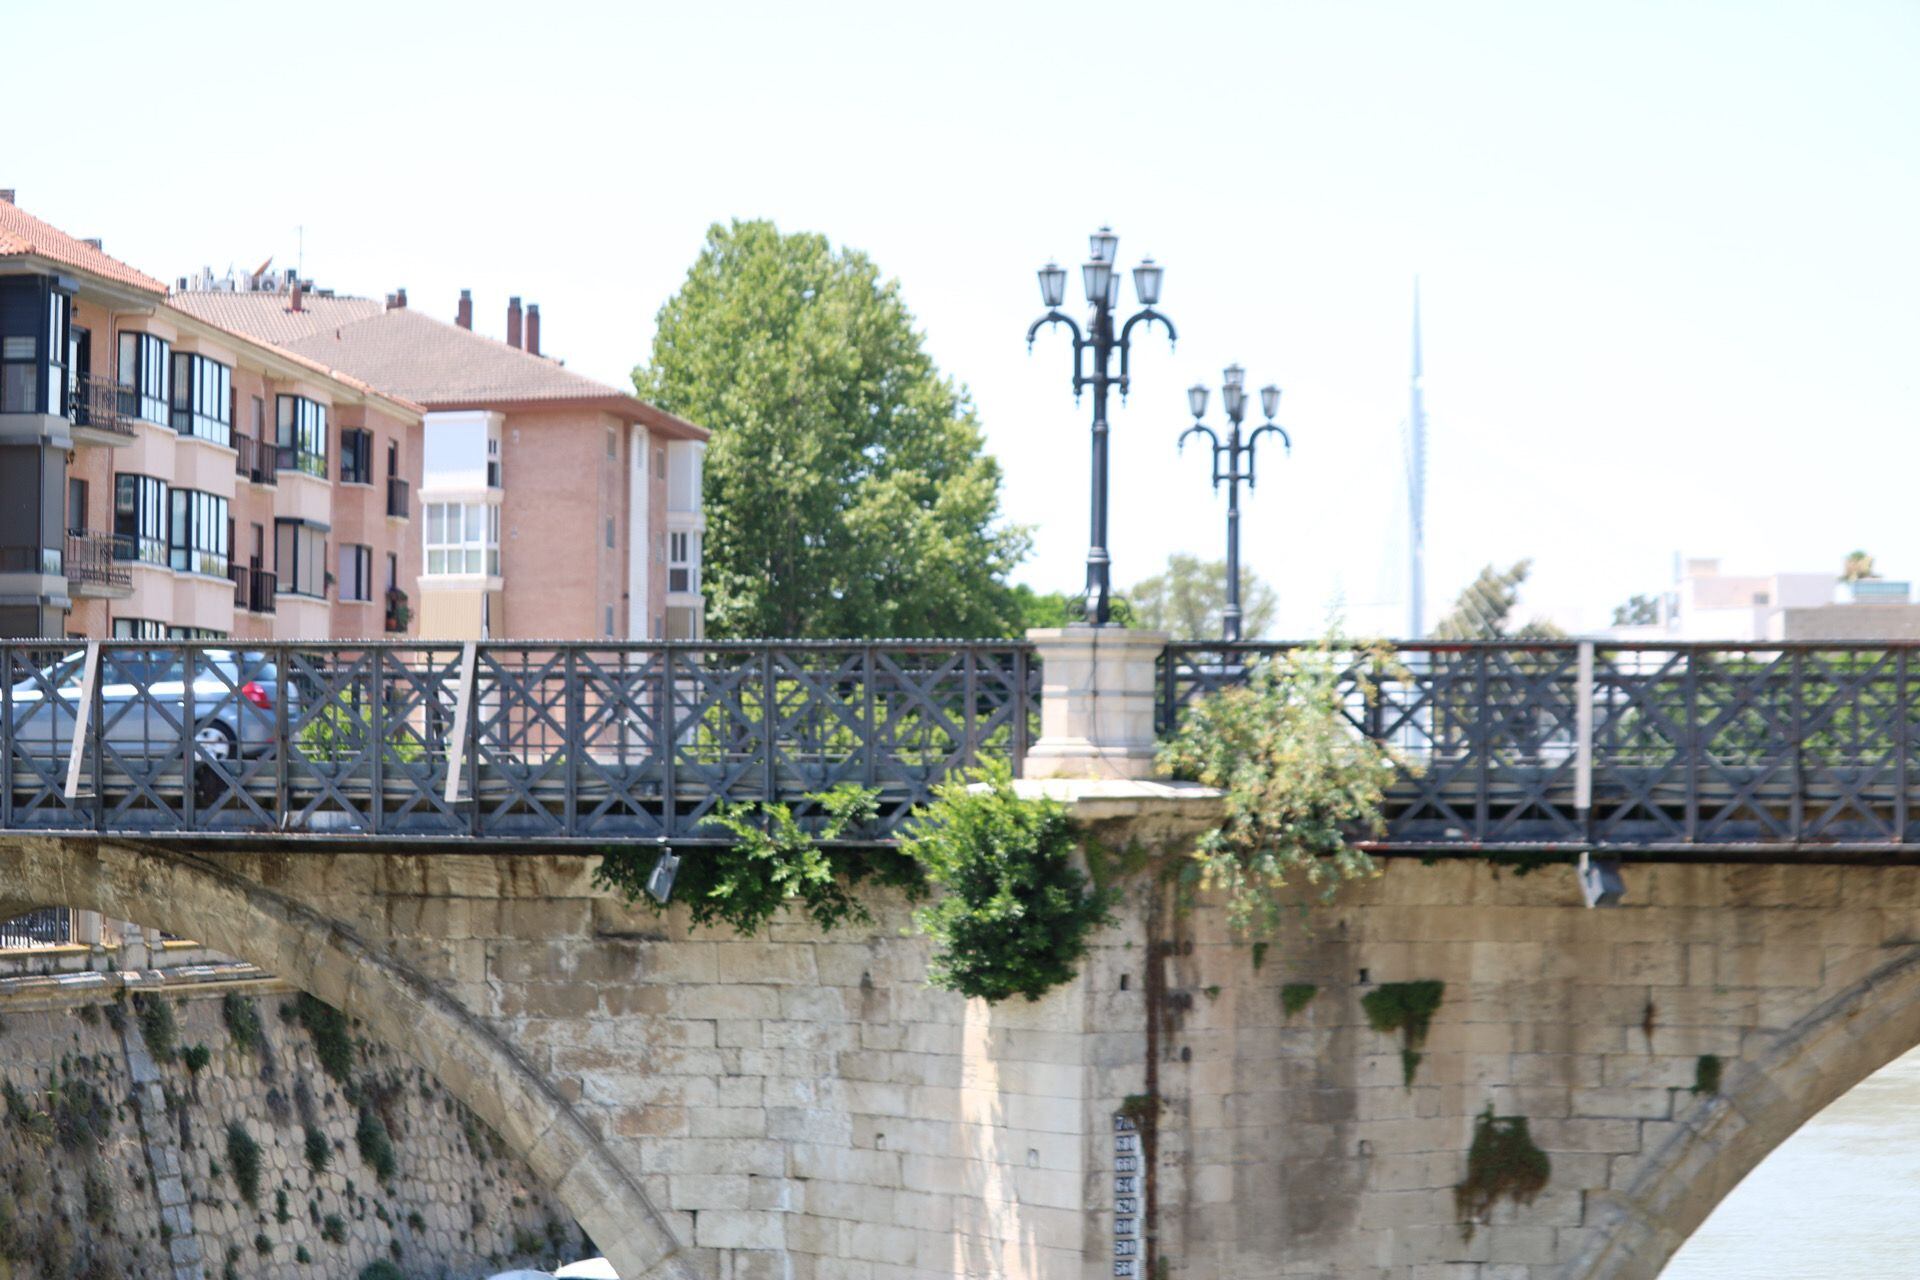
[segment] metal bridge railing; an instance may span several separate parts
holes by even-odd
[[[1913,645],[1504,643],[1399,645],[1385,661],[1363,652],[1329,654],[1355,692],[1347,704],[1355,730],[1391,747],[1402,766],[1388,796],[1388,846],[1614,846],[1652,850],[1701,846],[1821,846],[1875,850],[1920,844],[1914,756],[1920,730],[1920,649]],[[1174,644],[1161,656],[1158,716],[1164,734],[1196,696],[1245,682],[1260,661],[1310,646]],[[1370,702],[1357,693],[1364,676],[1378,688]]]
[[[6,728],[0,782],[0,829],[160,834],[369,836],[549,841],[713,838],[709,820],[722,803],[770,799],[789,803],[804,823],[816,816],[805,797],[843,782],[878,790],[881,814],[860,839],[882,839],[948,775],[992,756],[1020,760],[1037,723],[1038,684],[1028,645],[1017,642],[518,644],[375,643],[233,647],[224,643],[122,643],[0,645],[0,724]]]

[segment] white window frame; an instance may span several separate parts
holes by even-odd
[[[422,573],[431,577],[500,577],[500,509],[496,504],[480,502],[425,502]]]

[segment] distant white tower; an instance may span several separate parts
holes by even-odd
[[[1422,394],[1422,364],[1420,318],[1419,281],[1417,275],[1414,282],[1410,408],[1405,445],[1410,558],[1408,639],[1421,639],[1425,633],[1424,595],[1426,444],[1426,425]]]

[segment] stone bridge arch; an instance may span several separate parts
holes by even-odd
[[[1920,1045],[1920,954],[1908,952],[1813,1008],[1767,1052],[1728,1064],[1719,1095],[1700,1099],[1677,1118],[1682,1123],[1667,1141],[1650,1152],[1618,1190],[1593,1196],[1589,1202],[1589,1243],[1566,1268],[1567,1280],[1653,1280],[1706,1218],[1749,1172],[1823,1109],[1879,1069]]]
[[[450,990],[446,977],[410,960],[388,934],[393,921],[354,917],[365,902],[340,882],[337,895],[326,892],[328,881],[367,875],[388,881],[433,875],[421,860],[403,855],[219,854],[65,837],[0,843],[0,900],[9,912],[44,905],[71,906],[166,929],[256,964],[361,1021],[375,1039],[403,1048],[453,1095],[493,1127],[592,1237],[623,1276],[639,1280],[690,1280],[697,1274],[633,1171],[583,1116],[559,1086]]]

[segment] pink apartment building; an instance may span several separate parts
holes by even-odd
[[[10,191],[0,191],[0,635],[160,638],[342,639],[410,634],[424,530],[413,495],[422,482],[424,409],[299,352],[269,344],[179,305],[162,282],[104,253],[101,241],[76,238],[23,211]]]
[[[422,530],[417,630],[428,638],[615,639],[692,639],[704,636],[700,565],[702,535],[701,460],[708,433],[625,392],[569,371],[541,351],[539,309],[509,301],[504,341],[474,333],[471,296],[464,290],[452,324],[410,308],[404,289],[380,300],[311,292],[296,282],[180,280],[171,304],[220,328],[243,332],[305,360],[342,370],[391,396],[424,406],[424,455],[419,494]]]

